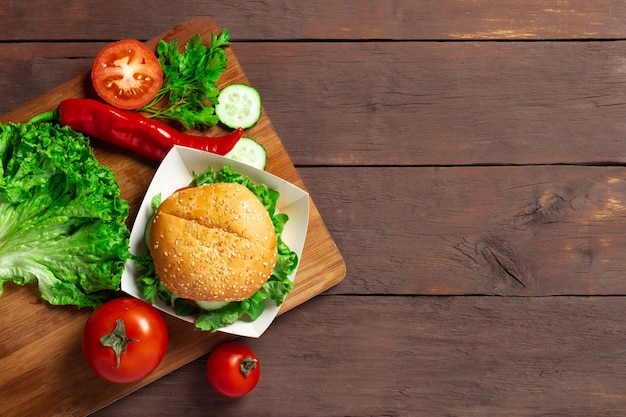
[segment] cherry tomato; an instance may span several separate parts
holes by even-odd
[[[103,48],[97,56],[93,65],[91,75],[93,85],[97,93],[103,100],[116,107],[127,110],[137,109],[151,102],[161,88],[163,81],[163,71],[157,57],[146,45],[139,41],[131,39],[126,39],[112,43]]]
[[[208,381],[215,390],[222,395],[234,398],[244,396],[254,389],[258,382],[260,377],[260,364],[256,355],[246,346],[239,342],[227,342],[218,346],[208,357],[206,371]]]
[[[147,376],[155,370],[163,358],[167,349],[168,337],[167,327],[161,313],[149,304],[141,300],[129,297],[114,299],[103,304],[92,313],[86,322],[84,329],[82,343],[83,353],[89,365],[97,375],[111,382],[120,383],[129,383],[137,381]]]

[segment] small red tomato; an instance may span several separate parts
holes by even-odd
[[[83,353],[89,365],[100,377],[111,382],[120,383],[129,383],[137,381],[147,376],[155,370],[162,360],[167,349],[168,335],[166,324],[160,312],[149,304],[141,300],[129,297],[124,297],[111,300],[103,304],[92,313],[86,322],[83,334],[82,345]]]
[[[161,88],[163,81],[163,71],[156,55],[144,44],[138,40],[128,39],[112,43],[104,47],[97,56],[93,65],[91,75],[93,85],[98,95],[106,102],[121,109],[130,110],[137,109],[150,103]]]
[[[222,395],[234,398],[244,396],[254,389],[258,382],[260,377],[260,363],[256,355],[246,346],[239,342],[227,342],[218,346],[208,357],[206,371],[208,381],[215,390]]]

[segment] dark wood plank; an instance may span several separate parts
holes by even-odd
[[[441,1],[385,0],[365,4],[354,0],[303,2],[298,0],[245,2],[228,0],[198,2],[194,0],[135,2],[116,0],[92,0],[87,4],[81,1],[67,2],[60,8],[58,3],[41,0],[32,0],[28,2],[14,1],[4,3],[0,19],[0,40],[73,40],[116,39],[120,37],[147,39],[182,21],[198,16],[211,16],[223,26],[232,29],[236,39],[290,40],[297,39],[396,39],[404,40],[425,39],[599,39],[620,39],[626,36],[626,3],[607,0],[580,2],[546,2],[541,0],[484,2],[445,0]]]
[[[626,368],[622,365],[626,342],[626,300],[622,297],[362,297],[335,296],[317,298],[307,303],[307,307],[286,313],[261,339],[244,341],[259,355],[263,372],[259,385],[249,396],[236,400],[221,399],[205,385],[205,356],[97,413],[96,417],[125,416],[205,415],[214,411],[221,416],[262,415],[283,416],[408,415],[441,416],[540,416],[597,417],[623,416],[626,412]]]
[[[526,164],[626,164],[624,149],[626,137],[624,61],[626,42],[451,43],[423,42],[384,43],[237,43],[232,46],[253,85],[262,92],[265,108],[295,165],[425,165]],[[11,110],[65,81],[72,76],[89,70],[94,56],[104,43],[34,44],[0,44],[0,58],[6,73],[0,86],[0,113]]]
[[[403,42],[385,43],[238,44],[234,46],[251,80],[264,93],[265,105],[293,160],[299,165],[448,165],[491,164],[626,163],[624,150],[626,134],[626,85],[624,74],[625,42],[456,43]]]
[[[626,169],[622,167],[526,166],[522,167],[439,167],[411,168],[407,167],[357,168],[350,167],[300,168],[299,172],[316,200],[319,210],[347,263],[348,277],[329,292],[333,294],[416,294],[579,295],[603,294],[618,295],[626,292]]]
[[[12,43],[0,44],[0,60],[2,60],[2,70],[3,76],[0,82],[0,114],[5,114],[39,97],[75,77],[90,71],[94,59],[98,52],[107,43],[54,42],[56,43]]]

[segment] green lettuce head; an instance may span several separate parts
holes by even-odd
[[[120,196],[120,188],[113,171],[98,163],[86,137],[68,128],[49,124],[9,124],[0,125],[0,295],[4,282],[11,282],[21,285],[37,282],[42,298],[55,305],[71,305],[96,307],[111,297],[113,292],[119,290],[122,272],[129,255],[129,231],[125,223],[128,213],[128,205]]]

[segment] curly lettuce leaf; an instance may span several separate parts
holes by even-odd
[[[133,255],[133,259],[143,273],[138,279],[138,283],[141,287],[145,298],[153,304],[157,298],[171,306],[178,315],[185,316],[196,315],[195,325],[199,330],[214,331],[245,316],[255,321],[264,311],[266,299],[273,301],[280,306],[293,287],[293,283],[288,277],[294,272],[298,262],[298,257],[282,239],[282,233],[289,218],[285,213],[276,213],[276,205],[279,197],[279,193],[263,184],[258,185],[254,183],[245,175],[231,170],[230,166],[224,166],[221,170],[215,171],[212,167],[208,167],[206,171],[200,173],[194,172],[190,186],[198,186],[207,184],[228,182],[242,184],[252,191],[263,204],[268,212],[276,230],[278,253],[277,262],[272,274],[264,286],[249,298],[241,301],[229,303],[221,308],[209,311],[192,305],[188,302],[172,293],[161,283],[156,274],[152,260],[151,255]],[[160,196],[155,196],[152,201],[152,205],[155,210],[160,203]]]
[[[97,162],[85,136],[70,129],[49,124],[9,124],[0,125],[0,296],[4,282],[12,282],[21,285],[37,282],[42,298],[55,305],[70,305],[95,307],[110,298],[119,289],[125,262],[130,255],[128,251],[129,231],[125,223],[128,212],[128,204],[120,198],[120,190],[113,171]]]

